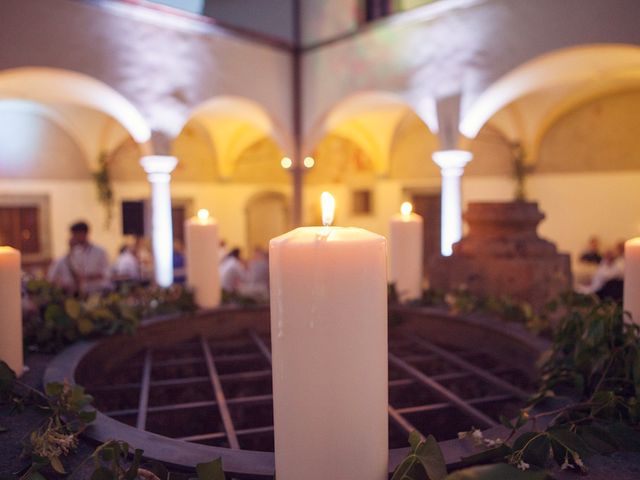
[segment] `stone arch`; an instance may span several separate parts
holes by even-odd
[[[640,88],[640,46],[617,44],[601,45],[597,44],[566,48],[542,55],[519,66],[494,83],[466,110],[460,125],[461,132],[473,140],[487,123],[491,123],[511,141],[517,141],[523,144],[531,162],[537,158],[542,139],[552,125],[570,111],[603,96],[616,92]]]
[[[103,82],[84,74],[62,69],[42,67],[21,67],[0,71],[0,100],[16,100],[33,102],[44,106],[50,113],[49,118],[66,131],[74,140],[83,152],[91,170],[95,169],[101,151],[115,148],[130,137],[140,146],[142,152],[149,152],[151,132],[146,121],[138,111],[125,97]]]
[[[366,154],[376,175],[383,176],[388,174],[391,149],[399,126],[405,116],[414,111],[412,105],[401,96],[395,93],[384,91],[363,91],[349,96],[339,102],[329,109],[320,119],[310,134],[305,138],[303,151],[309,153],[313,151],[325,137],[332,135],[344,138],[354,143],[362,151]],[[425,133],[430,133],[429,128],[425,125]]]
[[[266,111],[262,106],[251,100],[242,97],[230,96],[219,96],[210,99],[199,105],[192,110],[179,135],[174,141],[174,153],[176,145],[176,140],[190,128],[198,130],[205,137],[216,165],[216,176],[220,179],[227,180],[233,177],[237,162],[245,151],[264,139],[271,139],[285,155],[292,150],[292,142],[287,134]]]

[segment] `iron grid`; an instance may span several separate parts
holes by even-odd
[[[168,347],[144,350],[131,361],[105,373],[98,382],[86,385],[87,391],[95,397],[96,407],[106,415],[137,428],[180,440],[236,449],[273,451],[273,439],[270,340],[250,329],[244,336],[231,340],[217,340],[200,337]],[[391,337],[389,345],[389,394],[390,448],[405,447],[408,433],[415,429],[422,434],[433,434],[440,441],[455,437],[458,431],[496,426],[498,415],[513,416],[528,397],[531,386],[527,374],[510,367],[484,351],[454,348],[435,344],[420,336],[399,335]]]

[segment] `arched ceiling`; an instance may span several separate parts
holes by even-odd
[[[249,148],[265,139],[272,139],[282,151],[288,152],[292,150],[291,141],[275,123],[261,106],[254,102],[240,97],[223,96],[214,98],[202,104],[194,109],[183,129],[195,123],[199,125],[199,131],[204,132],[215,152],[215,157],[217,164],[217,174],[224,179],[229,179],[233,177],[238,161]]]
[[[46,109],[48,117],[53,120],[72,136],[85,155],[92,170],[96,167],[99,154],[122,143],[129,136],[145,147],[150,138],[151,133],[146,121],[129,101],[109,86],[88,76],[75,72],[58,69],[39,67],[25,67],[0,71],[0,101],[25,101],[38,103]]]
[[[400,96],[386,92],[362,92],[347,98],[334,107],[325,115],[324,119],[307,141],[305,151],[312,151],[328,135],[340,137],[347,139],[357,145],[370,161],[373,167],[373,171],[378,175],[388,175],[391,151],[398,127],[403,119],[414,112]],[[425,133],[429,132],[425,125]]]
[[[640,47],[625,45],[596,45],[565,49],[545,55],[526,63],[503,77],[482,94],[466,113],[460,127],[462,134],[474,139],[484,124],[489,124],[501,131],[508,140],[520,142],[525,148],[529,161],[536,161],[542,138],[557,121],[567,113],[601,97],[624,91],[640,89]]]
[[[10,122],[13,117],[17,119],[24,115],[35,117],[40,117],[61,129],[71,140],[79,151],[88,170],[95,170],[97,166],[97,160],[101,154],[112,152],[131,138],[128,132],[116,121],[111,117],[101,112],[86,107],[67,104],[54,105],[19,99],[0,99],[0,110],[4,115],[5,120]],[[24,142],[14,142],[18,145],[23,145],[26,150],[21,154],[25,159],[31,155],[31,150],[38,147],[38,143],[51,133],[43,131],[43,125],[30,125],[20,122],[21,128],[13,134],[26,138],[36,145],[28,145]]]

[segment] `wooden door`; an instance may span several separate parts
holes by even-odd
[[[441,255],[441,251],[440,247],[441,241],[441,197],[439,193],[435,194],[413,194],[412,201],[415,212],[424,218],[423,244],[424,246],[423,255],[424,269],[425,274],[429,271],[428,267],[431,259]]]

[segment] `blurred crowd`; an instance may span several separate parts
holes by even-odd
[[[125,284],[150,284],[153,278],[153,259],[148,240],[137,236],[133,242],[121,245],[116,261],[110,264],[106,250],[90,241],[90,228],[86,222],[81,221],[71,225],[67,252],[53,262],[48,272],[48,279],[69,293],[82,295],[111,290]],[[268,300],[269,286],[269,267],[267,250],[256,248],[250,258],[243,260],[240,248],[227,249],[225,241],[219,244],[220,260],[219,268],[221,289],[229,294],[237,294],[261,300]],[[186,261],[182,242],[175,240],[173,251],[174,283],[186,283]]]
[[[593,235],[589,240],[579,259],[580,267],[576,289],[579,293],[590,294],[595,294],[602,298],[609,298],[620,301],[622,298],[624,275],[624,241],[619,241],[609,248],[602,249],[600,239]]]

